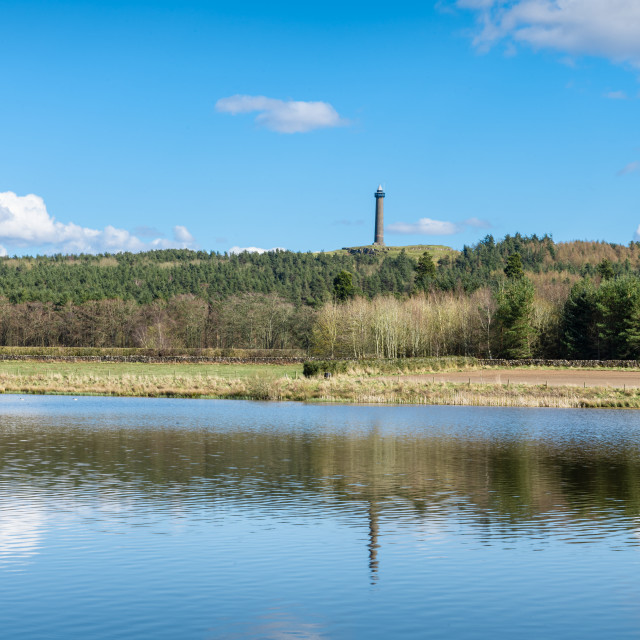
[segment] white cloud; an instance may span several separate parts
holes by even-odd
[[[229,254],[238,254],[246,252],[249,253],[258,253],[260,254],[268,252],[283,251],[287,250],[281,247],[277,247],[270,249],[266,249],[255,247],[246,247],[242,248],[238,246],[234,246],[229,250]]]
[[[495,4],[496,4],[496,0],[459,0],[457,3],[458,6],[463,8],[478,9],[489,8]]]
[[[149,237],[153,238],[162,237],[165,235],[163,233],[154,227],[142,225],[143,226],[138,226],[133,229],[134,234],[140,237]]]
[[[636,0],[456,0],[456,7],[476,11],[480,28],[473,40],[477,47],[486,48],[503,39],[528,45],[535,49],[550,49],[573,55],[592,55],[604,57],[615,62],[624,62],[640,67],[640,2]]]
[[[195,241],[192,235],[185,226],[177,225],[173,227],[173,232],[174,240],[179,243],[186,245],[192,245]]]
[[[169,248],[191,248],[195,242],[186,228],[180,225],[174,227],[174,241],[158,237],[145,242],[126,230],[116,228],[110,225],[101,230],[78,226],[72,222],[62,223],[49,214],[42,198],[32,194],[24,196],[19,196],[12,192],[2,192],[0,196],[0,240],[5,244],[21,247],[45,247],[52,252],[75,253],[90,253],[134,251]]]
[[[283,133],[304,133],[317,129],[344,126],[349,122],[341,117],[330,103],[322,102],[287,101],[259,96],[235,95],[230,97],[219,99],[215,107],[218,112],[234,115],[244,113],[259,112],[255,120],[259,125],[276,132]]]
[[[635,161],[629,163],[619,171],[617,173],[618,176],[621,176],[640,171],[640,162]]]
[[[354,220],[346,219],[338,219],[333,222],[332,225],[351,226],[361,226],[365,224],[365,221],[361,219]]]
[[[634,237],[636,241],[640,241],[640,225],[639,225],[636,230],[634,236]]]
[[[627,94],[623,91],[611,91],[607,93],[606,93],[604,97],[608,99],[617,100],[627,100],[628,98]]]
[[[5,247],[1,245],[0,246],[0,257],[5,257],[9,254],[8,253]]]
[[[417,223],[407,223],[403,222],[393,223],[386,227],[386,231],[392,234],[417,235],[452,235],[463,232],[468,227],[480,229],[486,229],[491,227],[491,224],[486,221],[473,217],[459,223],[435,220],[428,218],[419,219]]]
[[[485,220],[474,217],[472,217],[465,220],[462,225],[474,228],[483,229],[487,229],[492,227],[491,223]]]
[[[416,223],[410,223],[398,222],[387,226],[386,231],[392,234],[405,234],[428,235],[452,235],[460,232],[462,229],[461,225],[451,222],[434,220],[429,218],[422,218]]]

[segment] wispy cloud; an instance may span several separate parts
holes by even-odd
[[[185,226],[181,225],[175,225],[173,229],[174,240],[182,245],[189,246],[195,244],[195,239]]]
[[[146,226],[138,226],[133,229],[133,234],[140,237],[151,238],[164,237],[165,234],[160,231],[154,227]]]
[[[316,129],[337,127],[349,124],[347,120],[341,117],[330,103],[315,101],[287,101],[260,96],[236,95],[218,100],[215,107],[218,112],[234,115],[246,113],[259,112],[255,119],[257,124],[275,132],[288,134],[309,132]]]
[[[480,48],[488,48],[502,39],[517,44],[525,44],[535,49],[549,49],[572,55],[595,55],[620,63],[628,63],[640,68],[640,2],[636,0],[508,0],[454,0],[454,6],[473,11],[477,14],[478,28],[473,43]]]
[[[400,222],[391,224],[386,227],[386,231],[391,234],[414,235],[452,235],[460,233],[469,228],[486,229],[491,227],[490,222],[476,218],[470,218],[464,221],[460,222],[441,221],[428,218],[421,218],[417,222],[413,223]]]
[[[393,223],[387,226],[386,231],[391,234],[416,235],[452,235],[460,232],[462,229],[460,225],[455,223],[444,221],[435,220],[428,218],[423,218],[414,223],[407,223],[403,222]]]
[[[488,229],[492,227],[491,223],[485,220],[474,217],[472,217],[462,222],[462,226],[466,226],[479,229]]]
[[[358,219],[359,220],[342,219],[338,219],[340,220],[336,220],[331,224],[335,225],[346,226],[361,226],[365,223],[364,220]]]
[[[256,253],[260,254],[270,252],[281,251],[285,251],[287,250],[281,247],[277,247],[269,249],[265,249],[256,247],[244,247],[234,246],[229,249],[229,254],[240,254],[245,252],[250,253]]]
[[[627,164],[627,165],[617,172],[617,176],[623,176],[632,173],[640,171],[640,162],[634,161]]]
[[[178,225],[173,228],[173,241],[159,236],[145,242],[129,231],[108,225],[103,229],[94,229],[77,225],[72,222],[62,223],[49,214],[42,198],[36,195],[19,196],[12,192],[2,192],[0,196],[0,241],[5,245],[19,247],[44,247],[51,252],[76,253],[91,253],[133,251],[168,248],[193,248],[195,244],[193,237],[184,226]],[[0,246],[0,255],[6,254],[6,249]]]
[[[607,99],[616,100],[627,100],[628,98],[627,94],[623,91],[611,91],[604,94],[604,95]]]

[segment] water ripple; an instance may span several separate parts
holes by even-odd
[[[496,409],[452,407],[362,407],[203,401],[30,397],[21,402],[10,396],[0,396],[0,627],[3,637],[120,638],[344,638],[433,637],[636,637],[640,631],[636,610],[640,595],[640,421],[636,412]]]

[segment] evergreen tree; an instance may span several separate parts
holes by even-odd
[[[520,254],[516,252],[509,255],[504,271],[507,278],[512,280],[515,279],[519,279],[524,277],[524,273],[522,261]]]
[[[567,357],[575,359],[598,359],[600,355],[600,343],[597,323],[599,318],[598,293],[591,280],[584,279],[573,285],[568,298],[564,305],[562,319],[562,341],[565,348]]]
[[[640,354],[640,280],[636,278],[620,278],[603,282],[598,292],[598,309],[600,313],[600,321],[598,325],[599,335],[602,345],[602,359],[615,359],[638,358]]]
[[[333,279],[333,289],[336,300],[343,302],[354,296],[353,276],[350,272],[343,270]]]
[[[507,281],[497,293],[497,305],[496,318],[499,329],[500,341],[500,352],[503,357],[511,359],[531,357],[532,317],[534,290],[533,284],[525,277],[515,278]]]
[[[624,321],[624,325],[623,334],[625,338],[625,345],[623,357],[634,359],[640,359],[640,281],[636,278],[629,278],[628,280],[632,288],[628,300],[628,306],[627,308],[628,314]]]
[[[606,258],[605,258],[598,264],[597,269],[598,273],[600,274],[603,280],[609,280],[614,278],[615,274],[613,266],[611,262]]]
[[[431,284],[437,273],[435,264],[431,255],[428,251],[425,251],[419,259],[415,269],[416,275],[415,282],[415,286],[418,290],[427,291]]]

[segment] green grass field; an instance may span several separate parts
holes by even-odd
[[[54,362],[30,361],[1,361],[0,366],[0,374],[28,376],[36,375],[89,376],[103,378],[118,378],[124,376],[177,376],[181,378],[201,376],[207,376],[234,379],[261,378],[269,380],[287,377],[293,378],[302,376],[302,364],[287,365],[251,364],[151,364],[144,363]]]
[[[437,261],[446,255],[454,257],[460,252],[444,245],[410,245],[406,246],[387,246],[379,251],[381,255],[387,255],[391,257],[396,257],[404,250],[407,255],[417,260],[426,251],[430,252],[434,259]],[[327,254],[334,255],[339,254],[346,255],[350,252],[346,249],[340,249],[336,250],[320,252]],[[350,247],[347,249],[360,249],[373,247],[373,245],[362,245],[364,246]]]

